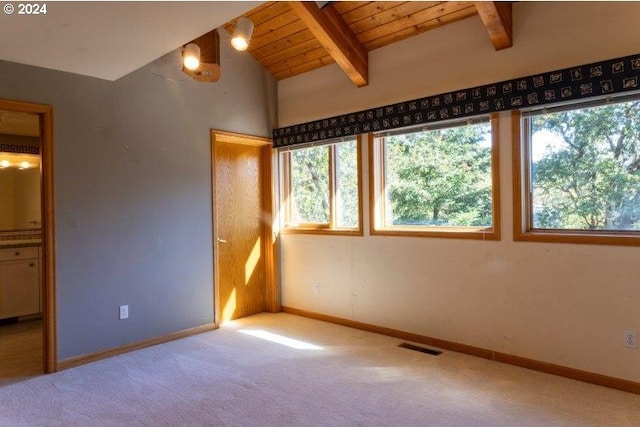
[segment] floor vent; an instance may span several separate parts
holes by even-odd
[[[399,347],[408,349],[420,352],[429,354],[435,356],[442,354],[442,351],[440,351],[423,347],[418,346],[405,342],[401,344],[400,343]]]

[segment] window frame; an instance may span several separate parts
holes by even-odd
[[[384,144],[381,138],[378,142],[373,134],[368,134],[369,144],[369,194],[370,234],[380,236],[400,236],[444,238],[499,241],[501,237],[500,188],[499,124],[498,113],[492,113],[488,115],[491,128],[491,163],[492,199],[492,227],[471,227],[461,226],[457,227],[437,226],[385,226],[386,205],[386,198],[384,177],[385,173],[384,156]]]
[[[640,246],[640,231],[620,230],[580,230],[558,229],[541,229],[533,227],[532,202],[531,193],[526,189],[531,187],[531,160],[530,145],[525,132],[529,132],[529,123],[519,110],[513,110],[511,115],[512,121],[512,134],[513,148],[512,159],[513,191],[513,241],[547,242],[552,243],[589,244],[607,245]],[[587,101],[568,105],[578,107],[570,109],[579,109],[581,104],[586,108],[594,105]]]
[[[280,167],[280,208],[283,213],[281,223],[281,233],[286,234],[340,235],[345,236],[363,236],[363,210],[362,205],[363,201],[362,182],[363,178],[362,163],[362,134],[355,137],[356,145],[358,212],[358,227],[337,227],[337,202],[336,198],[337,169],[336,165],[337,151],[336,145],[346,141],[346,137],[343,141],[328,141],[310,145],[306,147],[292,147],[288,150],[278,152]],[[290,152],[297,149],[310,148],[314,146],[328,146],[329,190],[329,223],[305,223],[293,225],[287,222],[291,216],[291,205],[290,201],[291,185]]]

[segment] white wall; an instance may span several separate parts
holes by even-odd
[[[492,242],[445,239],[369,236],[357,237],[282,235],[281,268],[283,305],[434,337],[634,381],[640,381],[640,351],[623,347],[623,329],[640,329],[640,284],[637,264],[640,248],[608,246],[512,242],[511,127],[508,112],[500,115],[502,241]],[[278,82],[279,127],[449,91],[640,52],[640,3],[589,3],[521,2],[514,5],[514,48],[495,53],[479,18],[474,17],[370,53],[370,86],[357,90],[336,65]],[[320,293],[313,292],[313,282],[320,282]]]

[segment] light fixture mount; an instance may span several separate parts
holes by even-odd
[[[191,41],[183,47],[183,60],[188,46],[195,45],[199,48],[199,65],[194,69],[189,69],[183,61],[183,66],[182,71],[194,79],[201,82],[216,82],[221,78],[220,61],[220,42],[217,30],[213,30]]]

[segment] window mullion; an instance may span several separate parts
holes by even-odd
[[[533,227],[533,183],[532,168],[530,162],[532,150],[532,133],[531,118],[529,117],[523,120],[522,132],[524,136],[524,143],[522,147],[524,155],[523,160],[521,159],[521,164],[523,163],[524,176],[522,177],[524,184],[523,192],[524,196],[524,206],[523,206],[525,214],[524,218],[525,224],[525,232],[530,231]],[[521,217],[519,221],[523,221]]]
[[[283,174],[282,181],[283,185],[282,192],[282,196],[284,200],[285,212],[285,219],[286,223],[290,223],[292,220],[291,199],[292,195],[291,193],[292,189],[291,180],[291,152],[284,152],[282,158],[283,165],[281,169]]]

